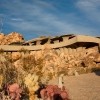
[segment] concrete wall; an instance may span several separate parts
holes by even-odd
[[[62,51],[66,52],[73,53],[72,49],[67,47],[68,46],[72,45],[76,43],[84,42],[85,43],[89,42],[90,43],[94,43],[98,44],[98,47],[100,43],[100,39],[98,38],[93,37],[89,36],[78,35],[70,39],[67,38],[69,37],[63,37],[63,41],[59,42],[59,40],[54,40],[54,43],[52,44],[47,42],[49,44],[50,48],[57,49],[55,48],[59,48],[60,51],[62,52]],[[36,45],[21,46],[15,45],[17,46],[11,45],[0,45],[0,49],[5,51],[9,51],[7,52],[12,51],[10,52],[18,51],[22,50],[22,49],[30,51],[41,50],[42,49],[44,45],[41,45],[40,42],[42,42],[38,40]],[[82,49],[82,45],[81,47],[78,47],[77,50],[79,53]],[[68,49],[68,50],[65,48],[66,46]],[[49,38],[49,42],[51,41]]]

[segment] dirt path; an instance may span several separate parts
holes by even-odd
[[[96,73],[83,74],[78,76],[71,76],[67,77],[69,76],[64,77],[64,86],[65,84],[67,91],[68,89],[69,96],[71,100],[100,100],[100,72]],[[57,84],[58,80],[56,79],[51,81],[50,82],[50,83],[55,84]]]

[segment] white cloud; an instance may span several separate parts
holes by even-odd
[[[50,14],[45,14],[41,15],[41,13],[37,14],[42,17],[38,19],[41,21],[41,24],[35,23],[34,25],[34,21],[30,22],[26,20],[20,22],[14,23],[15,22],[10,22],[9,24],[16,28],[20,30],[27,31],[31,32],[29,31],[37,32],[37,35],[39,32],[39,34],[43,32],[44,34],[47,33],[49,34],[47,35],[50,35],[49,32],[52,33],[52,32],[56,34],[55,35],[59,34],[70,33],[78,33],[80,34],[87,33],[85,34],[93,32],[95,30],[88,28],[90,27],[84,27],[76,24],[70,23],[66,21],[67,22],[64,22],[57,17],[57,16]],[[51,30],[54,29],[54,31]]]
[[[87,17],[89,19],[92,21],[96,22],[97,24],[99,22],[100,24],[100,0],[78,0],[78,3],[77,1],[76,5]]]
[[[15,21],[23,21],[23,19],[19,18],[13,18],[10,20]]]
[[[51,10],[55,12],[56,12],[57,8],[55,7],[50,3],[48,3],[42,0],[37,0],[32,3],[27,3],[23,2],[20,0],[18,0],[18,1],[10,3],[11,2],[8,2],[3,5],[7,10],[9,13],[10,14],[5,16],[7,16],[11,19],[5,22],[11,26],[16,29],[24,31],[23,32],[23,33],[27,31],[28,32],[37,32],[37,34],[41,34],[43,31],[44,36],[45,35],[44,33],[48,33],[49,36],[52,32],[52,35],[54,32],[56,36],[56,34],[71,33],[88,33],[92,33],[96,31],[95,29],[91,29],[90,27],[86,27],[85,25],[78,25],[76,21],[72,21],[72,18],[76,18],[77,20],[77,16],[73,14],[65,14],[67,15],[65,19],[63,21],[63,18],[59,17],[59,14],[52,13],[50,12]],[[76,4],[78,8],[85,12],[88,16],[90,16],[89,18],[91,18],[91,16],[92,13],[88,11],[93,10],[96,11],[92,16],[94,16],[93,18],[95,17],[94,15],[96,12],[96,15],[99,14],[97,9],[99,9],[93,5],[95,4],[93,3],[91,3],[90,0],[85,1],[81,0],[78,0],[77,4]],[[100,21],[100,18],[98,18],[99,19]],[[97,5],[96,3],[95,5]],[[88,7],[88,10],[87,9]],[[97,18],[96,19],[97,21]],[[50,31],[50,34],[49,33]]]

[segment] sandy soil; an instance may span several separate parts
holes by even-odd
[[[64,77],[64,85],[65,85],[67,90],[69,94],[70,99],[73,100],[100,100],[100,70],[99,72],[84,74],[77,76],[68,76]],[[57,84],[58,80],[59,79],[54,79],[56,80],[52,80],[51,79],[50,84],[52,83],[53,84]]]

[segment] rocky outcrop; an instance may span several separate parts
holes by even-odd
[[[4,80],[5,84],[7,82],[16,82],[20,84],[23,84],[23,88],[25,84],[29,91],[30,100],[32,99],[33,100],[35,91],[39,88],[39,83],[48,84],[49,80],[56,78],[63,74],[64,75],[69,75],[67,76],[73,75],[77,76],[81,74],[90,72],[94,71],[98,69],[100,70],[100,56],[99,47],[98,43],[99,41],[97,38],[96,41],[93,37],[90,41],[85,40],[83,37],[79,37],[79,39],[77,36],[71,37],[67,38],[67,43],[65,37],[63,42],[60,37],[60,43],[57,39],[57,41],[55,39],[53,40],[57,42],[54,42],[52,40],[51,44],[42,44],[48,41],[44,39],[38,46],[34,45],[28,45],[26,46],[27,42],[25,45],[23,44],[19,46],[13,45],[13,43],[19,42],[23,42],[23,37],[19,34],[15,32],[12,33],[7,35],[1,34],[0,35],[0,41],[1,47],[0,52],[0,87],[1,87]],[[31,41],[32,44],[35,44],[36,41],[34,42]],[[92,41],[92,39],[94,39],[94,42],[90,42]],[[30,49],[28,49],[24,48],[27,47]],[[20,49],[16,48],[19,47],[20,47]],[[3,49],[2,47],[3,47],[5,48]],[[14,47],[15,49],[15,50],[13,49]],[[77,41],[75,40],[78,39]],[[6,45],[4,46],[1,45]],[[11,49],[12,46],[12,51]],[[82,38],[82,42],[81,40]],[[6,50],[5,47],[6,46]]]
[[[0,33],[0,40],[3,40],[5,36],[3,33]]]
[[[86,73],[88,71],[86,70],[91,70],[93,68],[99,68],[100,64],[100,55],[97,43],[93,43],[83,42],[84,43],[78,42],[80,43],[75,43],[67,46],[56,48],[52,48],[52,46],[51,44],[46,44],[42,45],[41,44],[42,48],[38,50],[30,50],[32,51],[23,48],[23,49],[18,51],[6,52],[2,50],[1,49],[0,53],[5,53],[10,59],[16,67],[16,68],[20,68],[22,66],[26,67],[29,66],[33,67],[38,66],[33,64],[35,63],[36,65],[39,59],[39,62],[41,58],[42,63],[42,67],[44,67],[42,71],[48,74],[48,70],[50,70],[53,76],[57,76],[59,71],[59,73],[61,73],[63,72],[68,75],[77,75],[82,73]],[[1,34],[0,35],[0,43],[3,44],[10,44],[16,42],[21,42],[23,41],[23,37],[19,34],[15,32],[13,32],[7,35]],[[72,39],[76,38],[75,36],[70,39]],[[65,45],[66,43],[65,39],[66,40],[65,38],[64,43]],[[57,45],[55,44],[57,43],[53,44],[53,45]],[[79,40],[81,38],[80,36]],[[61,42],[62,44],[63,42],[63,41]],[[60,41],[59,43],[60,45]],[[58,43],[56,44],[58,45]],[[33,47],[35,47],[34,45]]]
[[[16,32],[13,32],[7,35],[2,34],[4,33],[0,33],[0,45],[5,45],[18,42],[24,42],[24,39],[22,35]]]
[[[77,48],[76,50],[71,48],[67,48],[65,49],[67,50],[63,50],[66,48],[55,49],[50,49],[50,47],[46,45],[46,47],[39,51],[32,51],[28,54],[29,53],[23,53],[25,54],[21,57],[23,58],[23,57],[28,60],[24,60],[24,63],[23,60],[19,58],[19,59],[18,63],[16,60],[16,65],[15,65],[18,69],[21,65],[22,67],[24,64],[25,62],[25,65],[30,66],[32,67],[33,66],[35,67],[34,63],[40,61],[40,58],[42,62],[41,62],[43,67],[42,72],[44,72],[46,75],[48,72],[48,71],[52,73],[51,75],[56,76],[60,73],[64,73],[68,75],[76,75],[84,73],[91,72],[93,68],[98,69],[100,68],[99,64],[100,66],[100,53],[98,52],[98,48],[97,46],[85,49],[83,48]],[[29,60],[31,57],[33,60]],[[34,59],[36,61],[33,63]],[[46,76],[45,74],[44,76]],[[45,77],[44,79],[46,79]],[[66,51],[68,52],[65,52]],[[23,65],[22,64],[23,62]]]
[[[11,57],[12,55],[12,60],[14,61],[20,59],[22,55],[20,52],[12,52]]]

